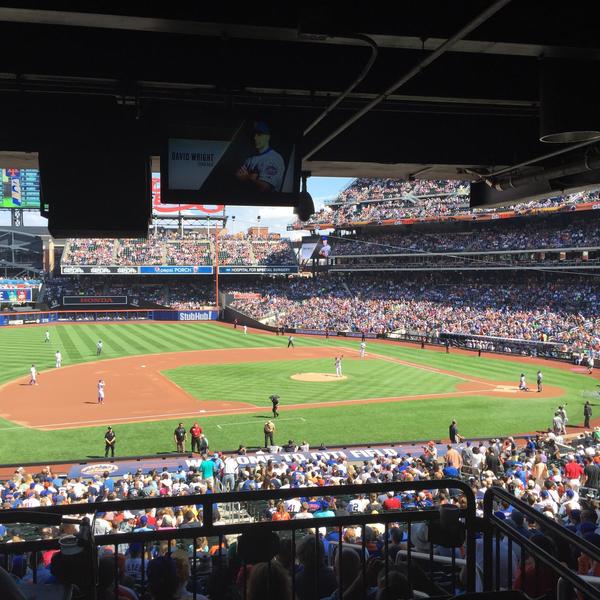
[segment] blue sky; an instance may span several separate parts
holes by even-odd
[[[226,209],[227,214],[236,216],[235,222],[229,221],[228,226],[229,230],[233,232],[244,231],[249,227],[257,225],[257,216],[261,217],[260,226],[269,226],[271,231],[288,235],[286,231],[286,226],[296,219],[291,207],[237,207],[233,206]],[[308,192],[312,195],[316,211],[323,206],[324,201],[333,198],[353,180],[353,178],[334,178],[315,177],[307,179]]]
[[[229,220],[228,225],[229,230],[233,232],[244,231],[250,227],[258,224],[257,216],[261,216],[260,225],[269,227],[271,231],[279,233],[286,233],[286,226],[294,220],[293,209],[289,207],[241,207],[231,206],[226,208],[226,214],[236,216],[235,221]],[[316,211],[321,208],[325,200],[333,198],[353,180],[352,178],[335,178],[314,177],[307,179],[308,191],[312,195]],[[48,221],[36,213],[28,212],[25,215],[25,225],[46,225]],[[10,215],[8,211],[2,211],[0,215],[0,225],[10,225]]]

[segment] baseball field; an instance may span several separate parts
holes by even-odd
[[[581,425],[584,400],[597,404],[598,375],[587,375],[587,370],[569,364],[532,359],[451,351],[367,340],[366,358],[359,358],[359,339],[295,337],[295,348],[287,348],[287,337],[242,330],[218,323],[176,323],[126,322],[66,324],[0,329],[0,463],[28,462],[101,457],[104,449],[103,438],[107,425],[111,425],[117,434],[117,456],[174,451],[173,431],[181,420],[188,429],[196,420],[203,428],[212,449],[234,449],[241,443],[248,446],[263,445],[263,422],[272,416],[269,395],[280,395],[280,416],[276,421],[275,443],[308,441],[311,446],[447,438],[449,421],[456,419],[462,436],[501,436],[547,429],[557,406],[566,403],[571,426]],[[97,404],[97,380],[105,380],[105,403]],[[29,385],[29,370],[33,363],[39,371],[38,385]],[[335,377],[334,357],[342,355],[343,378]],[[521,393],[517,388],[520,374],[525,373],[530,391]],[[544,390],[537,394],[535,380],[539,368],[544,374]],[[55,368],[55,351],[62,352],[62,367]],[[102,339],[103,352],[97,357],[96,343]],[[50,342],[45,341],[46,328],[50,333]]]

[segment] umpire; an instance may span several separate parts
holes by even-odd
[[[583,410],[584,418],[584,427],[587,429],[591,428],[590,427],[590,419],[592,415],[592,409],[591,405],[589,401],[586,401],[584,407],[584,412]]]
[[[269,397],[272,403],[272,407],[273,417],[276,418],[280,415],[279,414],[278,409],[280,396],[279,396],[275,394]]]
[[[108,457],[109,451],[111,452],[111,456],[114,457],[115,453],[116,435],[113,430],[111,426],[108,426],[104,437],[105,443],[105,458]]]

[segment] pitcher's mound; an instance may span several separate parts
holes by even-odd
[[[300,381],[315,382],[324,382],[339,381],[346,380],[347,376],[338,377],[334,374],[326,373],[312,373],[309,372],[305,373],[298,373],[291,376],[292,379]]]

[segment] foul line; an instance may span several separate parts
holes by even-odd
[[[473,383],[484,384],[489,383],[480,379],[476,379],[457,374],[453,372],[411,362],[383,355],[372,353],[367,353],[367,356],[394,363],[438,374],[444,375]],[[353,348],[343,347],[344,350],[358,354],[358,352]],[[489,385],[493,385],[490,381]]]
[[[250,424],[256,424],[255,420],[250,421],[245,421],[233,423],[217,424],[216,427],[221,430],[224,427],[241,425]],[[302,417],[296,418],[285,418],[281,419],[277,418],[276,420],[277,422],[288,421],[299,421],[306,422],[306,419]]]
[[[151,421],[161,417],[171,417],[184,418],[201,415],[205,417],[234,414],[240,412],[253,413],[266,409],[257,405],[234,408],[229,408],[210,410],[201,409],[197,411],[185,413],[180,412],[143,415],[135,417],[125,417],[107,418],[95,420],[56,423],[37,425],[21,425],[17,427],[0,428],[0,432],[25,429],[44,430],[52,430],[62,428],[74,428],[102,423],[113,422],[136,423]],[[480,393],[491,392],[490,388],[483,389],[427,394],[419,394],[391,397],[365,398],[324,402],[311,402],[283,406],[282,408],[293,410],[327,408],[358,403],[373,403],[394,402],[406,400],[417,400],[421,398],[429,398],[433,399],[466,395],[473,395]]]

